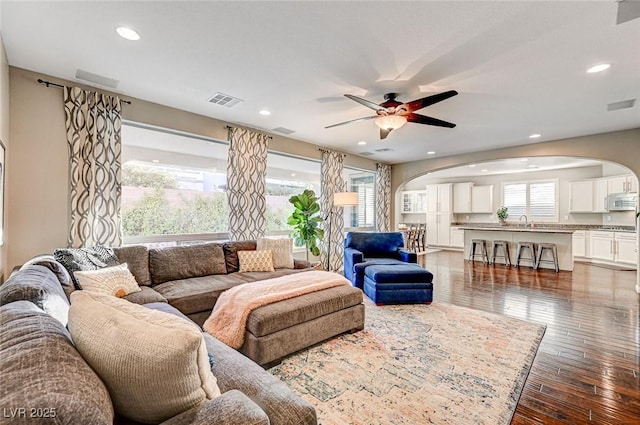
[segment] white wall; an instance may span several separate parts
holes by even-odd
[[[8,167],[9,147],[9,122],[10,118],[9,113],[9,68],[5,50],[1,35],[0,36],[0,139],[3,143],[6,149],[5,156],[5,168]],[[10,269],[7,265],[8,239],[8,211],[7,192],[6,188],[7,184],[8,174],[6,168],[3,176],[0,177],[5,179],[4,207],[0,205],[0,208],[4,208],[4,222],[2,226],[4,237],[4,243],[0,250],[0,283],[2,283],[4,275],[9,273]]]

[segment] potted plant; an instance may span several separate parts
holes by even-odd
[[[288,218],[287,223],[293,227],[293,231],[292,235],[296,246],[306,246],[306,254],[307,262],[309,259],[309,252],[316,256],[320,255],[320,250],[318,246],[318,241],[324,237],[324,231],[317,225],[325,219],[319,216],[320,208],[315,192],[307,189],[303,193],[290,197],[289,202],[294,205],[294,210]]]
[[[497,211],[497,216],[499,220],[500,224],[504,225],[506,224],[506,220],[509,216],[507,207],[501,206]]]

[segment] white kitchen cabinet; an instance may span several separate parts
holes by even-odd
[[[594,180],[593,203],[593,212],[600,213],[604,213],[608,212],[607,206],[608,186],[608,179],[604,178]]]
[[[427,245],[432,246],[450,246],[451,237],[450,234],[450,229],[453,215],[449,213],[427,213]]]
[[[464,246],[464,230],[456,227],[451,227],[450,232],[450,246],[452,247],[459,248],[463,248]]]
[[[446,184],[427,185],[427,213],[452,213],[452,183],[444,183]]]
[[[583,180],[581,181],[574,181],[570,182],[570,200],[569,213],[577,213],[594,212],[594,180]]]
[[[472,213],[472,190],[475,184],[471,182],[466,182],[464,183],[457,183],[453,184],[453,213]]]
[[[608,194],[619,193],[632,193],[638,191],[637,182],[636,178],[631,175],[620,176],[612,177],[608,178]]]
[[[587,256],[586,233],[586,231],[575,231],[572,236],[572,242],[573,256],[576,257],[586,258]]]
[[[637,265],[637,233],[619,232],[615,232],[614,237],[614,262],[619,263]]]
[[[600,260],[612,262],[614,261],[614,232],[594,231],[590,231],[590,238],[591,258],[595,260]]]
[[[494,213],[493,202],[493,185],[487,185],[485,186],[473,186],[472,189],[472,201],[471,199],[472,211],[474,213]]]
[[[402,213],[422,213],[426,212],[426,191],[418,190],[410,190],[401,192],[401,203]]]

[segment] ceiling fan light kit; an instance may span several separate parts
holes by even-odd
[[[407,118],[403,116],[397,115],[388,115],[384,116],[380,116],[373,121],[379,128],[391,131],[391,130],[395,130],[403,126],[407,122]]]
[[[388,93],[384,95],[385,101],[379,104],[370,101],[353,95],[345,94],[346,97],[375,111],[376,115],[354,119],[325,127],[329,128],[366,120],[374,120],[374,122],[380,129],[380,139],[385,139],[391,131],[398,129],[408,122],[436,126],[451,128],[455,127],[455,124],[416,113],[414,112],[459,94],[454,90],[449,91],[429,96],[406,103],[402,103],[396,100],[398,93]]]

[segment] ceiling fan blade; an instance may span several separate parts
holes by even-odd
[[[344,96],[352,100],[372,109],[377,111],[384,110],[385,110],[385,108],[375,103],[359,97],[353,95],[345,94]]]
[[[377,118],[378,117],[377,115],[375,116],[364,117],[339,123],[331,125],[324,127],[326,129],[334,127],[348,124],[359,121],[369,120]]]
[[[406,114],[407,121],[410,122],[423,124],[437,126],[452,128],[456,127],[456,124],[455,124],[434,118],[426,116],[419,114],[412,113],[407,115]]]
[[[385,129],[381,128],[380,131],[380,138],[381,140],[386,138],[390,133],[393,130],[391,129]]]
[[[413,112],[434,104],[445,100],[458,94],[458,92],[454,90],[445,92],[412,101],[399,106],[397,109],[406,108],[409,112]]]

